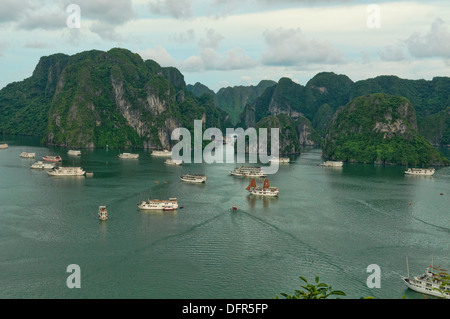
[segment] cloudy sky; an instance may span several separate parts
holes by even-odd
[[[326,0],[155,0],[53,0],[0,0],[0,89],[11,82],[23,80],[31,75],[40,57],[57,53],[73,54],[90,49],[108,50],[114,47],[126,48],[141,55],[143,59],[153,59],[163,66],[175,66],[183,73],[188,84],[201,82],[215,91],[225,86],[256,85],[262,78],[277,81],[282,77],[288,77],[303,85],[318,72],[327,71],[348,75],[354,81],[389,74],[410,79],[431,79],[435,76],[450,76],[450,1],[378,1]]]

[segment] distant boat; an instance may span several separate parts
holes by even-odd
[[[343,162],[341,161],[326,161],[322,163],[321,166],[330,167],[341,167],[343,166]]]
[[[405,174],[412,175],[428,176],[432,176],[435,172],[435,169],[433,168],[426,169],[416,168],[410,168],[405,171]]]
[[[56,167],[47,173],[51,176],[84,176],[85,172],[81,167]]]
[[[186,182],[201,183],[205,183],[206,181],[206,175],[196,174],[185,174],[180,177],[181,180]]]
[[[22,158],[35,158],[36,154],[35,153],[25,152],[21,152],[19,156]]]
[[[99,219],[103,221],[106,221],[108,218],[108,214],[106,206],[99,206],[98,215]]]
[[[279,188],[277,187],[270,187],[268,179],[265,179],[264,182],[263,187],[257,187],[255,179],[252,178],[252,179],[246,190],[250,192],[250,194],[255,195],[265,196],[276,197],[279,195]]]
[[[236,211],[238,209],[236,205],[233,205],[232,209]]]
[[[7,149],[8,148],[8,144],[0,144],[0,149]]]
[[[77,156],[81,156],[81,151],[79,150],[69,150],[68,153],[68,155]]]
[[[167,158],[165,162],[163,162],[167,165],[176,166],[182,165],[183,161],[182,163],[182,160],[174,160],[169,158],[168,160]]]
[[[230,174],[234,176],[251,177],[255,178],[256,177],[265,177],[267,176],[261,168],[262,167],[250,166],[243,166],[235,168],[232,172],[231,170]]]
[[[141,201],[137,206],[142,210],[159,210],[170,211],[174,210],[178,208],[178,205],[177,198],[170,198],[167,200],[149,199],[146,201]]]
[[[154,156],[170,156],[170,157],[172,156],[172,152],[167,150],[167,149],[162,150],[164,151],[154,150],[152,151],[151,155]]]
[[[285,163],[289,163],[290,161],[289,157],[272,157],[268,160],[271,162]]]
[[[45,163],[41,161],[39,161],[34,163],[29,167],[32,169],[53,169],[55,166],[55,164],[51,163]]]
[[[60,156],[58,155],[55,156],[51,155],[47,155],[43,156],[43,158],[44,161],[53,162],[61,162],[62,160]]]
[[[402,279],[408,288],[417,292],[437,297],[442,298],[450,299],[450,282],[449,284],[450,276],[446,272],[446,270],[436,267],[432,265],[427,268],[425,273],[420,276],[416,276],[412,277],[409,276],[409,268],[407,262],[408,273],[407,277],[403,276],[402,275]]]
[[[135,159],[139,158],[139,154],[127,153],[123,153],[119,155],[119,158],[126,159]]]
[[[85,175],[86,173],[86,177],[93,177],[94,173],[92,172],[86,172]]]

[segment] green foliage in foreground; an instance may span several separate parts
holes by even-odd
[[[279,293],[287,299],[326,299],[331,296],[346,296],[345,292],[335,290],[330,286],[324,283],[319,282],[319,277],[316,275],[314,283],[309,283],[303,276],[298,277],[305,283],[302,287],[301,285],[302,290],[295,290],[295,294],[291,295],[284,293]],[[278,299],[278,296],[275,297]]]

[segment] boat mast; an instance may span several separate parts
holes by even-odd
[[[409,272],[408,257],[406,257],[407,272],[407,276],[409,279],[410,275]]]

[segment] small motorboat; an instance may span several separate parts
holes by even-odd
[[[232,209],[235,211],[238,209],[236,205],[233,205]]]
[[[98,215],[100,220],[105,221],[108,219],[108,214],[106,206],[99,206],[99,208]]]

